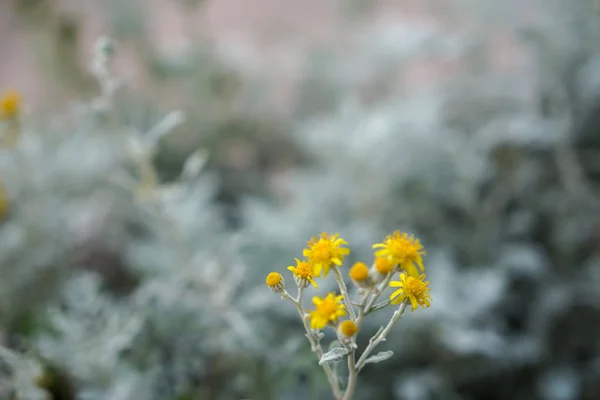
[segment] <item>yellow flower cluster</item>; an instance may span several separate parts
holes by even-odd
[[[398,304],[404,302],[411,305],[414,311],[418,306],[429,307],[431,301],[429,284],[425,279],[423,257],[425,253],[424,248],[414,236],[395,231],[381,242],[373,245],[375,250],[374,259],[371,268],[363,262],[356,262],[349,271],[349,277],[359,288],[369,290],[384,281],[383,285],[399,288],[390,295],[390,304]],[[340,277],[338,268],[342,265],[345,257],[350,253],[350,249],[345,247],[348,243],[337,234],[323,233],[319,236],[312,237],[303,251],[304,260],[296,258],[296,265],[286,268],[292,272],[297,287],[300,291],[312,284],[318,290],[315,278],[326,278],[333,268]],[[353,336],[358,328],[352,320],[340,322],[340,318],[347,314],[348,310],[343,295],[328,293],[326,297],[313,296],[314,310],[309,311],[311,329],[322,329],[328,326],[335,327],[346,336]],[[281,293],[285,291],[283,279],[279,273],[273,272],[267,276],[266,283],[273,291]],[[394,273],[400,273],[400,280],[389,282]],[[386,287],[378,289],[380,293]]]

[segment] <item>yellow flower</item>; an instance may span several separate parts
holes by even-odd
[[[351,337],[355,335],[358,331],[359,329],[355,322],[351,320],[346,320],[340,323],[338,328],[339,330],[340,336]]]
[[[20,113],[22,100],[21,96],[17,91],[13,90],[7,90],[4,94],[0,99],[0,120],[15,119]]]
[[[345,240],[339,238],[339,234],[328,235],[325,231],[320,237],[312,237],[308,242],[308,248],[304,249],[303,254],[315,266],[315,275],[326,277],[332,265],[341,266],[345,256],[351,252],[348,248],[341,248],[340,246],[349,244]]]
[[[341,301],[343,297],[342,295],[337,296],[333,293],[329,293],[325,298],[322,298],[317,296],[313,297],[313,302],[315,306],[315,310],[309,312],[311,320],[311,329],[323,329],[327,324],[336,322],[338,318],[346,314],[345,308]]]
[[[398,304],[408,299],[412,306],[411,312],[415,310],[420,306],[427,309],[430,305],[431,299],[430,293],[429,282],[425,282],[426,276],[424,273],[417,278],[410,276],[403,272],[400,276],[400,281],[392,281],[390,284],[391,287],[398,287],[399,289],[393,292],[390,297],[391,304]]]
[[[384,242],[373,245],[373,249],[381,248],[375,252],[375,257],[387,257],[393,264],[398,265],[408,273],[411,277],[418,277],[420,273],[424,272],[425,268],[423,264],[422,257],[426,253],[419,240],[408,234],[396,231],[392,234],[387,236]]]
[[[302,288],[306,288],[311,283],[315,288],[319,288],[313,278],[315,275],[315,269],[312,263],[308,261],[301,261],[297,258],[295,258],[296,262],[296,266],[288,266],[288,270],[294,274],[294,278],[298,287]]]
[[[275,292],[282,292],[284,288],[284,280],[280,273],[274,272],[272,272],[267,275],[266,279],[266,283],[269,287],[269,288]]]

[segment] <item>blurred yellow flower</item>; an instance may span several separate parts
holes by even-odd
[[[426,276],[424,273],[417,278],[410,276],[403,272],[400,276],[400,281],[392,281],[390,284],[391,287],[398,287],[399,289],[393,292],[390,297],[391,304],[398,304],[408,299],[412,307],[411,311],[416,310],[420,306],[427,309],[430,305],[431,300],[429,282],[425,282]]]
[[[323,329],[329,322],[333,323],[338,320],[338,318],[346,314],[345,308],[342,302],[343,295],[335,296],[335,293],[330,293],[324,298],[322,298],[317,296],[313,297],[313,302],[315,306],[315,310],[309,312],[311,320],[311,329]]]
[[[418,277],[420,273],[424,272],[425,268],[423,263],[422,256],[425,255],[425,251],[419,240],[408,234],[397,231],[387,236],[384,242],[373,245],[374,249],[380,248],[375,253],[375,257],[385,257],[392,263],[399,266],[407,272],[409,276]]]
[[[340,246],[349,244],[338,235],[337,233],[332,235],[323,232],[320,237],[312,237],[308,242],[308,247],[304,249],[303,254],[315,266],[315,275],[325,277],[327,276],[332,265],[340,266],[343,262],[344,256],[350,253],[350,249],[340,247]]]
[[[6,91],[0,99],[0,120],[4,120],[15,119],[19,116],[21,110],[22,100],[20,93],[15,90],[10,89]]]
[[[295,258],[296,262],[296,266],[288,266],[288,270],[294,274],[295,280],[299,288],[304,288],[311,284],[316,288],[319,288],[313,278],[315,275],[315,269],[312,263],[308,261],[301,261],[297,258]]]

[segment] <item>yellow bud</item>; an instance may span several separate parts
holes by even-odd
[[[348,338],[353,336],[357,333],[359,329],[355,322],[351,320],[345,320],[339,324],[338,331],[339,329],[340,336],[348,337]]]
[[[281,274],[280,274],[276,272],[272,272],[267,275],[266,280],[266,284],[275,292],[282,292],[284,288],[284,280]]]

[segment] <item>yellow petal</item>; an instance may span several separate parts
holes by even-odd
[[[400,296],[403,291],[402,289],[399,289],[395,291],[390,295],[390,299],[392,303],[392,304],[396,304],[400,303],[401,300],[396,297]]]
[[[417,309],[418,307],[418,303],[415,296],[411,296],[409,297],[412,307],[411,311],[413,311]]]
[[[404,268],[409,276],[411,276],[415,278],[419,278],[419,272],[416,266],[412,263],[406,263],[408,264],[404,265]]]

